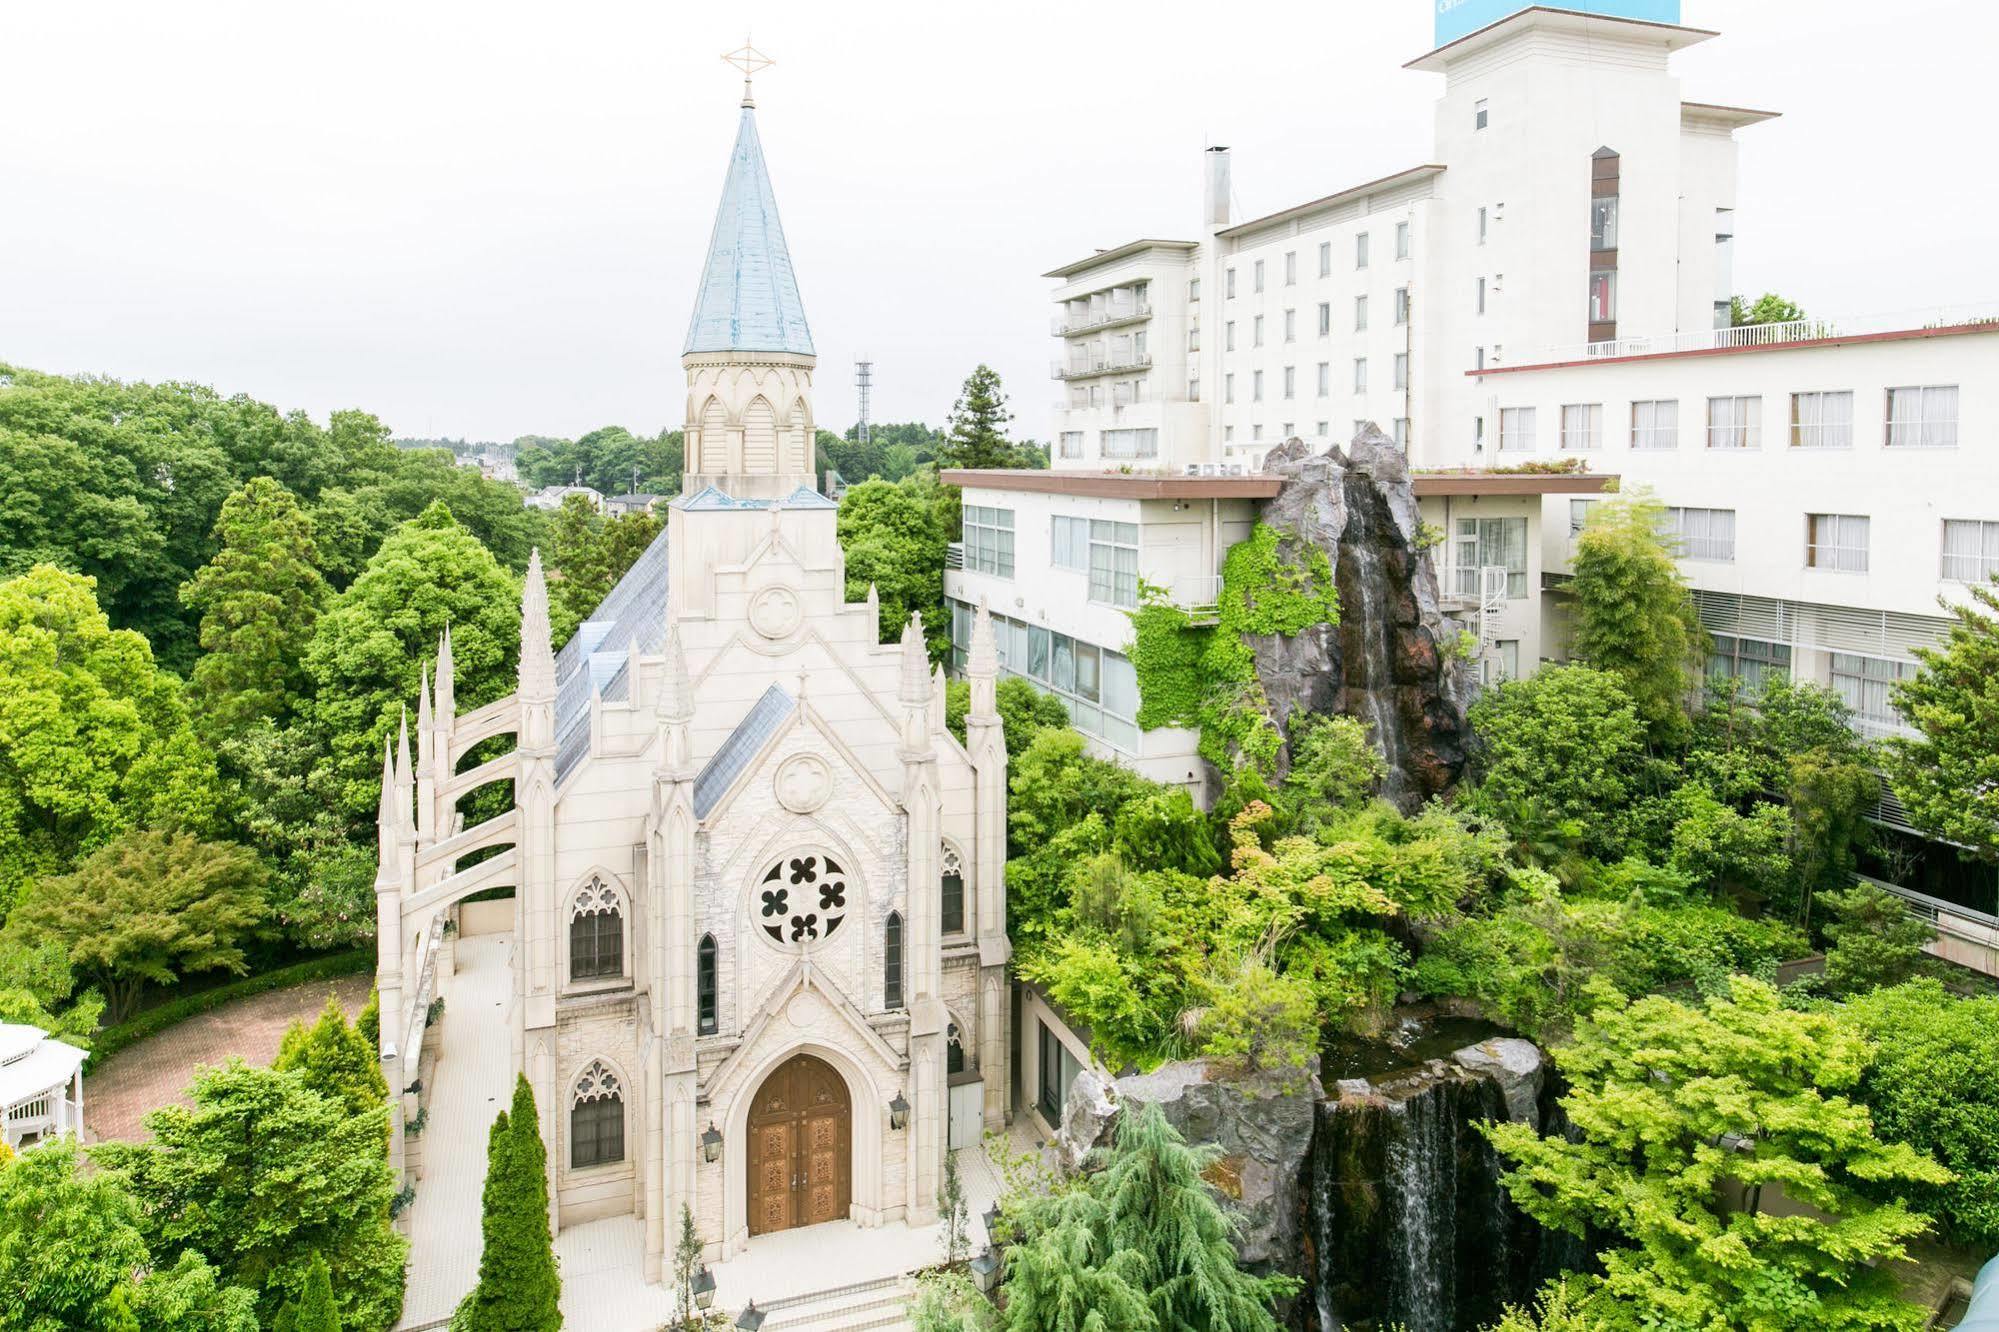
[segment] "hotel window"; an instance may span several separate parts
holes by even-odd
[[[1286,343],[1295,341],[1296,335],[1295,331],[1296,317],[1296,309],[1286,309],[1283,313],[1283,338]]]
[[[1396,353],[1393,360],[1393,390],[1400,391],[1407,389],[1409,380],[1409,353]]]
[[[1394,323],[1399,326],[1409,322],[1411,306],[1410,297],[1410,289],[1405,286],[1396,289],[1394,293]]]
[[[1331,272],[1331,259],[1332,247],[1330,242],[1322,242],[1319,246],[1319,276],[1323,278],[1329,276]]]
[[[1235,376],[1233,372],[1225,373],[1224,386],[1225,393],[1224,400],[1225,404],[1231,404],[1235,401],[1234,388]]]
[[[1477,244],[1482,245],[1486,243],[1488,235],[1488,210],[1486,206],[1481,206],[1477,209],[1476,230],[1476,236]]]
[[[1200,401],[1200,381],[1198,377],[1190,377],[1188,384],[1188,399],[1191,403]]]
[[[1367,389],[1367,358],[1356,358],[1353,363],[1353,393],[1365,393]]]
[[[1264,333],[1265,317],[1260,314],[1253,317],[1252,332],[1252,345],[1256,347],[1264,346]]]
[[[1363,232],[1356,235],[1355,240],[1355,269],[1366,269],[1369,265],[1370,238],[1368,233]]]
[[[1678,555],[1685,559],[1732,563],[1735,558],[1735,511],[1722,509],[1673,507],[1665,510],[1662,526]]]
[[[1259,402],[1263,400],[1264,371],[1255,369],[1252,373],[1252,402]]]
[[[1867,516],[1832,514],[1807,514],[1807,522],[1805,563],[1807,567],[1840,572],[1868,572],[1870,521]]]
[[[1126,607],[1136,607],[1138,600],[1138,529],[1136,524],[1092,519],[1089,526],[1090,600]]]
[[[1011,509],[968,505],[963,508],[963,539],[965,567],[973,571],[1011,578],[1014,572],[1014,513]]]
[[[1083,455],[1084,431],[1066,431],[1059,434],[1059,457],[1066,459],[1080,459]]]
[[[1853,397],[1852,392],[1808,392],[1791,394],[1791,445],[1802,448],[1845,449],[1852,447]]]
[[[1502,408],[1500,416],[1499,447],[1501,451],[1531,451],[1535,446],[1536,422],[1536,409],[1532,407]]]
[[[1392,431],[1394,442],[1406,452],[1409,444],[1410,419],[1406,417],[1398,417],[1392,421]]]
[[[1760,397],[1754,396],[1711,397],[1708,401],[1707,441],[1709,449],[1760,449]]]
[[[1260,441],[1263,439],[1263,426],[1259,424],[1252,425],[1252,441]]]
[[[1231,443],[1233,440],[1234,425],[1225,425],[1223,429],[1224,431],[1224,443]]]
[[[1677,447],[1677,400],[1642,400],[1631,403],[1631,447],[1635,449],[1672,449]]]
[[[1479,276],[1476,283],[1476,313],[1482,315],[1486,313],[1487,307],[1487,279],[1483,276]]]
[[[1236,323],[1232,319],[1224,323],[1224,333],[1225,351],[1233,352],[1236,348]]]
[[[1859,720],[1877,728],[1901,728],[1907,724],[1891,703],[1895,682],[1913,677],[1918,669],[1915,663],[1836,652],[1831,654],[1829,678],[1831,685]]]
[[[1599,447],[1601,440],[1602,404],[1569,404],[1562,406],[1560,447],[1564,450],[1593,450]]]
[[[1045,1023],[1037,1020],[1039,1033],[1038,1088],[1037,1106],[1051,1125],[1060,1126],[1069,1088],[1082,1068],[1081,1064]]]
[[[1397,259],[1406,259],[1410,257],[1411,227],[1409,222],[1405,221],[1396,223],[1395,234],[1395,251]]]
[[[1287,421],[1282,424],[1280,432],[1282,437],[1287,439],[1295,436],[1295,423]]]
[[[1612,251],[1618,249],[1619,198],[1616,194],[1595,196],[1591,201],[1591,248],[1593,252]]]
[[[1199,277],[1189,278],[1188,291],[1188,299],[1190,303],[1199,301],[1201,281]]]
[[[1283,368],[1283,397],[1288,400],[1295,397],[1295,367],[1287,366]]]
[[[1959,388],[1952,386],[1898,387],[1888,389],[1886,444],[1891,447],[1954,447],[1958,441]]]
[[[1354,331],[1365,331],[1368,326],[1368,296],[1362,295],[1354,298]]]
[[[1106,429],[1101,435],[1102,456],[1107,459],[1152,459],[1158,456],[1157,428]]]
[[[1756,639],[1716,634],[1710,636],[1710,648],[1705,665],[1705,674],[1710,681],[1739,680],[1747,693],[1759,692],[1770,676],[1789,676],[1792,662],[1792,651],[1789,645]]]
[[[1296,251],[1285,253],[1284,260],[1284,277],[1285,285],[1295,285],[1297,280],[1297,258]]]
[[[1236,297],[1236,268],[1230,267],[1225,272],[1225,298],[1232,299]]]
[[[1350,438],[1359,438],[1367,429],[1370,422],[1364,419],[1356,419],[1352,423]]]
[[[1485,567],[1504,567],[1507,571],[1507,598],[1522,599],[1527,596],[1527,519],[1523,517],[1501,518],[1461,518],[1457,520],[1455,566],[1458,595],[1476,597],[1480,595],[1480,570]]]
[[[1321,302],[1318,306],[1318,333],[1321,337],[1330,335],[1331,318],[1330,314],[1331,306],[1329,302]]]
[[[1259,259],[1253,262],[1253,275],[1252,286],[1253,292],[1260,293],[1265,290],[1265,260]]]
[[[1051,563],[1055,568],[1078,572],[1086,572],[1088,568],[1088,537],[1089,523],[1087,519],[1056,515],[1052,520],[1052,536]]]
[[[1982,582],[1999,573],[1999,521],[1963,520],[1945,519],[1943,523],[1943,540],[1941,575],[1944,579],[1965,582]]]
[[[1322,420],[1316,423],[1315,431],[1316,437],[1321,439],[1329,437],[1330,433],[1330,422]]]
[[[1319,362],[1317,366],[1317,395],[1322,398],[1330,395],[1330,362]]]
[[[1486,367],[1486,348],[1482,345],[1475,348],[1475,369],[1482,370]]]
[[[1489,122],[1489,108],[1487,99],[1476,99],[1474,106],[1474,131],[1481,131],[1487,129]]]
[[[1617,269],[1592,269],[1589,281],[1589,319],[1592,324],[1614,322],[1617,318],[1616,307]],[[1610,339],[1591,339],[1595,341],[1606,341]]]
[[[1591,511],[1600,501],[1590,498],[1572,498],[1569,502],[1569,535],[1571,539],[1579,537],[1585,528]]]

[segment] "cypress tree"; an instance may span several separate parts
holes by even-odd
[[[997,372],[982,363],[968,376],[950,415],[948,436],[938,450],[938,462],[945,467],[974,468],[1002,468],[1016,465],[1017,451],[1005,433],[1013,418]]]
[[[341,1324],[331,1288],[330,1273],[324,1258],[315,1252],[308,1272],[305,1287],[293,1317],[292,1332],[341,1332]]]
[[[330,997],[316,1022],[308,1028],[302,1021],[294,1022],[285,1034],[273,1067],[280,1071],[299,1071],[311,1089],[344,1106],[349,1115],[377,1111],[387,1104],[388,1089],[372,1041],[356,1027],[349,1024],[336,998]]]
[[[545,1148],[540,1135],[534,1099],[524,1077],[517,1079],[512,1106],[497,1116],[489,1136],[489,1164],[483,1196],[483,1241],[478,1283],[460,1307],[453,1325],[457,1332],[554,1332],[563,1325],[559,1308],[560,1283],[549,1230]]]

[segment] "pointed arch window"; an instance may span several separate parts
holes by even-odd
[[[718,1029],[717,945],[713,935],[704,935],[697,948],[697,1007],[698,1035],[714,1035]]]
[[[947,1028],[946,1050],[947,1058],[947,1076],[955,1076],[964,1072],[967,1066],[966,1056],[959,1027],[952,1021]]]
[[[569,928],[570,980],[577,981],[620,977],[624,974],[623,921],[620,901],[614,889],[600,878],[594,877],[574,898]]]
[[[940,928],[943,935],[962,934],[965,930],[965,892],[962,862],[956,850],[947,844],[942,849],[940,864]]]
[[[904,1006],[903,920],[899,913],[892,912],[887,918],[884,935],[884,1007],[893,1010]]]
[[[600,1060],[593,1060],[576,1082],[572,1100],[571,1123],[571,1168],[578,1169],[613,1164],[625,1160],[625,1127],[622,1091],[617,1075]]]

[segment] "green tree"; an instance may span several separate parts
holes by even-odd
[[[947,1265],[956,1266],[968,1256],[970,1215],[968,1203],[958,1168],[956,1151],[947,1151],[944,1155],[944,1166],[936,1199],[943,1237],[944,1259]]]
[[[28,1332],[135,1332],[128,1309],[133,1275],[148,1262],[134,1203],[113,1178],[79,1172],[79,1150],[71,1138],[30,1151],[0,1169],[0,1287],[8,1294],[4,1325]]]
[[[1007,675],[996,682],[996,709],[1002,721],[1003,736],[1010,761],[1022,754],[1041,731],[1053,727],[1068,728],[1069,714],[1059,699],[1036,688],[1025,680]],[[946,725],[962,744],[966,739],[965,718],[970,706],[970,683],[963,678],[947,681]]]
[[[221,741],[219,749],[233,782],[230,821],[241,840],[256,848],[273,867],[272,900],[274,919],[289,939],[305,948],[318,950],[371,941],[375,924],[374,876],[377,867],[372,824],[343,805],[341,781],[315,729],[303,724],[280,728],[264,721]]]
[[[331,603],[319,621],[306,654],[306,667],[316,686],[312,721],[340,782],[340,806],[350,819],[368,819],[378,804],[384,742],[395,735],[403,710],[417,698],[422,672],[447,624],[451,629],[456,671],[456,695],[461,711],[480,706],[512,691],[519,634],[519,585],[442,504],[435,504],[387,537],[360,577]]]
[[[462,1332],[553,1332],[563,1326],[559,1306],[560,1284],[549,1228],[545,1153],[532,1094],[524,1077],[519,1077],[510,1108],[499,1113],[490,1132],[488,1166],[482,1201],[482,1248],[477,1284],[457,1309],[452,1326]]]
[[[1897,1199],[1876,1201],[1876,1192],[1949,1181],[1949,1172],[1906,1144],[1881,1141],[1867,1108],[1850,1098],[1874,1053],[1864,1034],[1836,1015],[1786,1011],[1771,986],[1737,977],[1727,992],[1695,1008],[1658,996],[1602,1007],[1554,1057],[1571,1090],[1561,1099],[1574,1132],[1543,1137],[1528,1123],[1490,1124],[1481,1129],[1511,1164],[1502,1182],[1519,1208],[1547,1227],[1618,1241],[1600,1252],[1591,1310],[1607,1329],[1649,1327],[1914,1329],[1922,1313],[1901,1299],[1892,1276],[1879,1263],[1900,1258],[1930,1222]],[[1779,1188],[1807,1212],[1781,1215],[1761,1210],[1756,1192]],[[1727,1187],[1748,1191],[1751,1205],[1730,1211],[1721,1201]]]
[[[1001,1325],[1000,1316],[994,1306],[965,1273],[957,1271],[939,1270],[920,1274],[917,1280],[917,1293],[909,1308],[910,1323],[915,1332],[996,1332]]]
[[[873,480],[850,487],[841,500],[836,529],[845,559],[847,600],[862,600],[871,585],[876,589],[880,605],[879,628],[883,643],[896,641],[912,612],[920,614],[933,656],[949,648],[950,628],[943,597],[943,568],[948,529],[941,514],[944,498],[934,481],[911,479],[895,484]]]
[[[138,1281],[132,1307],[140,1332],[259,1332],[256,1292],[230,1283],[196,1251],[183,1251],[171,1268],[154,1269]]]
[[[1730,324],[1735,327],[1796,322],[1806,318],[1805,312],[1794,303],[1773,292],[1766,292],[1751,304],[1738,294],[1730,299]]]
[[[1967,603],[1948,607],[1954,622],[1941,647],[1916,649],[1921,666],[1914,677],[1895,684],[1894,707],[1918,731],[1915,736],[1890,739],[1886,755],[1889,782],[1917,825],[1937,837],[1970,848],[1988,863],[1999,862],[1999,577],[1985,584],[1969,586]]]
[[[98,608],[91,579],[42,565],[0,585],[0,753],[7,757],[0,765],[0,913],[7,909],[27,879],[70,869],[77,858],[137,825],[207,830],[213,825],[219,798],[214,760],[190,728],[178,681],[156,667],[146,639],[128,630],[114,630]]]
[[[1350,716],[1301,714],[1294,720],[1290,742],[1290,767],[1272,797],[1278,831],[1312,836],[1335,811],[1365,804],[1386,772],[1386,762],[1370,741],[1365,725]]]
[[[195,710],[208,734],[227,737],[261,718],[282,724],[297,710],[307,685],[301,658],[326,595],[311,522],[291,493],[271,477],[257,477],[232,494],[223,505],[214,531],[221,550],[180,589],[181,602],[201,616],[200,640],[205,652],[195,665],[192,679]]]
[[[701,1262],[703,1247],[689,1206],[683,1202],[680,1221],[680,1231],[674,1254],[674,1274],[676,1314],[683,1328],[695,1328],[698,1311],[694,1283],[702,1268]]]
[[[1696,886],[1704,886],[1717,897],[1738,896],[1761,898],[1775,892],[1787,895],[1793,869],[1788,849],[1793,835],[1789,811],[1774,804],[1758,804],[1746,815],[1718,801],[1704,789],[1691,784],[1674,793],[1668,803],[1676,817],[1671,830],[1668,864]]]
[[[1828,892],[1821,898],[1834,917],[1824,926],[1828,942],[1824,979],[1827,990],[1835,996],[1857,995],[1879,987],[1901,984],[1919,972],[1926,961],[1925,945],[1935,941],[1935,926],[1912,915],[1902,899],[1869,882],[1857,882],[1843,892]]]
[[[315,1252],[308,1268],[303,1291],[296,1307],[293,1326],[295,1332],[341,1332],[342,1324],[333,1296],[329,1269],[323,1257]]]
[[[1905,1191],[1918,1208],[1936,1213],[1949,1240],[1987,1253],[1999,1244],[1999,996],[1959,998],[1932,977],[1858,995],[1844,1009],[1877,1045],[1876,1056],[1865,1072],[1860,1091],[1881,1135],[1935,1157],[1955,1175],[1948,1183],[1891,1181],[1878,1190],[1886,1198]]]
[[[142,1228],[155,1256],[193,1251],[203,1255],[230,1281],[257,1292],[259,1315],[268,1321],[286,1303],[302,1299],[315,1255],[325,1259],[343,1327],[377,1329],[392,1326],[400,1315],[407,1242],[391,1225],[390,1206],[397,1182],[382,1147],[382,1128],[375,1116],[347,1114],[346,1107],[310,1089],[303,1073],[252,1067],[233,1059],[224,1066],[199,1069],[189,1090],[190,1105],[168,1105],[147,1115],[148,1143],[106,1142],[92,1149],[95,1161],[125,1183],[140,1204]]]
[[[316,1022],[309,1027],[302,1021],[295,1021],[285,1033],[272,1066],[275,1070],[300,1072],[310,1089],[345,1107],[348,1114],[378,1113],[387,1106],[388,1089],[373,1041],[349,1024],[338,1000],[330,995]]]
[[[947,436],[935,453],[940,466],[954,468],[1004,468],[1019,466],[1017,447],[1007,438],[1007,427],[1013,420],[998,373],[982,363],[966,379],[949,417]]]
[[[93,989],[78,992],[68,948],[58,939],[42,938],[26,943],[17,936],[0,932],[0,1022],[37,1026],[64,1041],[87,1048],[98,1028],[104,1005],[102,995]]]
[[[1707,640],[1663,529],[1665,510],[1654,498],[1642,495],[1595,504],[1577,544],[1570,590],[1575,606],[1573,645],[1577,657],[1594,667],[1618,676],[1655,744],[1678,745],[1689,735],[1688,706],[1694,696]]]
[[[96,979],[107,997],[110,1021],[120,1022],[134,1013],[143,985],[169,986],[194,973],[217,969],[242,974],[248,969],[244,946],[258,934],[267,914],[266,870],[251,852],[235,845],[200,841],[185,833],[131,832],[91,854],[72,873],[36,881],[24,895],[5,927],[10,940],[24,944],[39,938],[56,939],[68,949],[74,966]]]
[[[1475,755],[1476,784],[1470,798],[1473,808],[1500,818],[1517,831],[1526,810],[1573,822],[1592,851],[1621,854],[1622,826],[1627,808],[1643,789],[1646,733],[1644,723],[1619,677],[1587,666],[1559,666],[1484,693],[1469,714],[1480,745]]]

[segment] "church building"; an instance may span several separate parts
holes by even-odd
[[[882,645],[876,596],[849,602],[834,503],[812,489],[814,349],[747,93],[684,350],[686,476],[660,536],[567,643],[554,650],[539,555],[525,575],[517,692],[470,713],[456,711],[448,633],[419,700],[414,759],[407,733],[384,760],[377,880],[382,1061],[393,1086],[417,1084],[427,1015],[466,897],[512,888],[510,1046],[489,1053],[527,1075],[540,1110],[555,1228],[622,1214],[642,1219],[644,1279],[669,1272],[683,1205],[691,1210],[710,1262],[743,1252],[754,1236],[843,1218],[862,1226],[935,1221],[943,1154],[1005,1123],[1010,1041],[1004,892],[1006,753],[994,700],[998,661],[990,622],[981,614],[966,671],[972,693],[963,744],[946,727],[944,681],[913,618],[896,644]],[[457,809],[473,789],[511,781],[514,808],[468,828]],[[395,1106],[393,1150],[400,1170],[423,1143],[405,1131],[425,1093],[415,1089]],[[476,746],[511,733],[511,753],[467,766]]]

